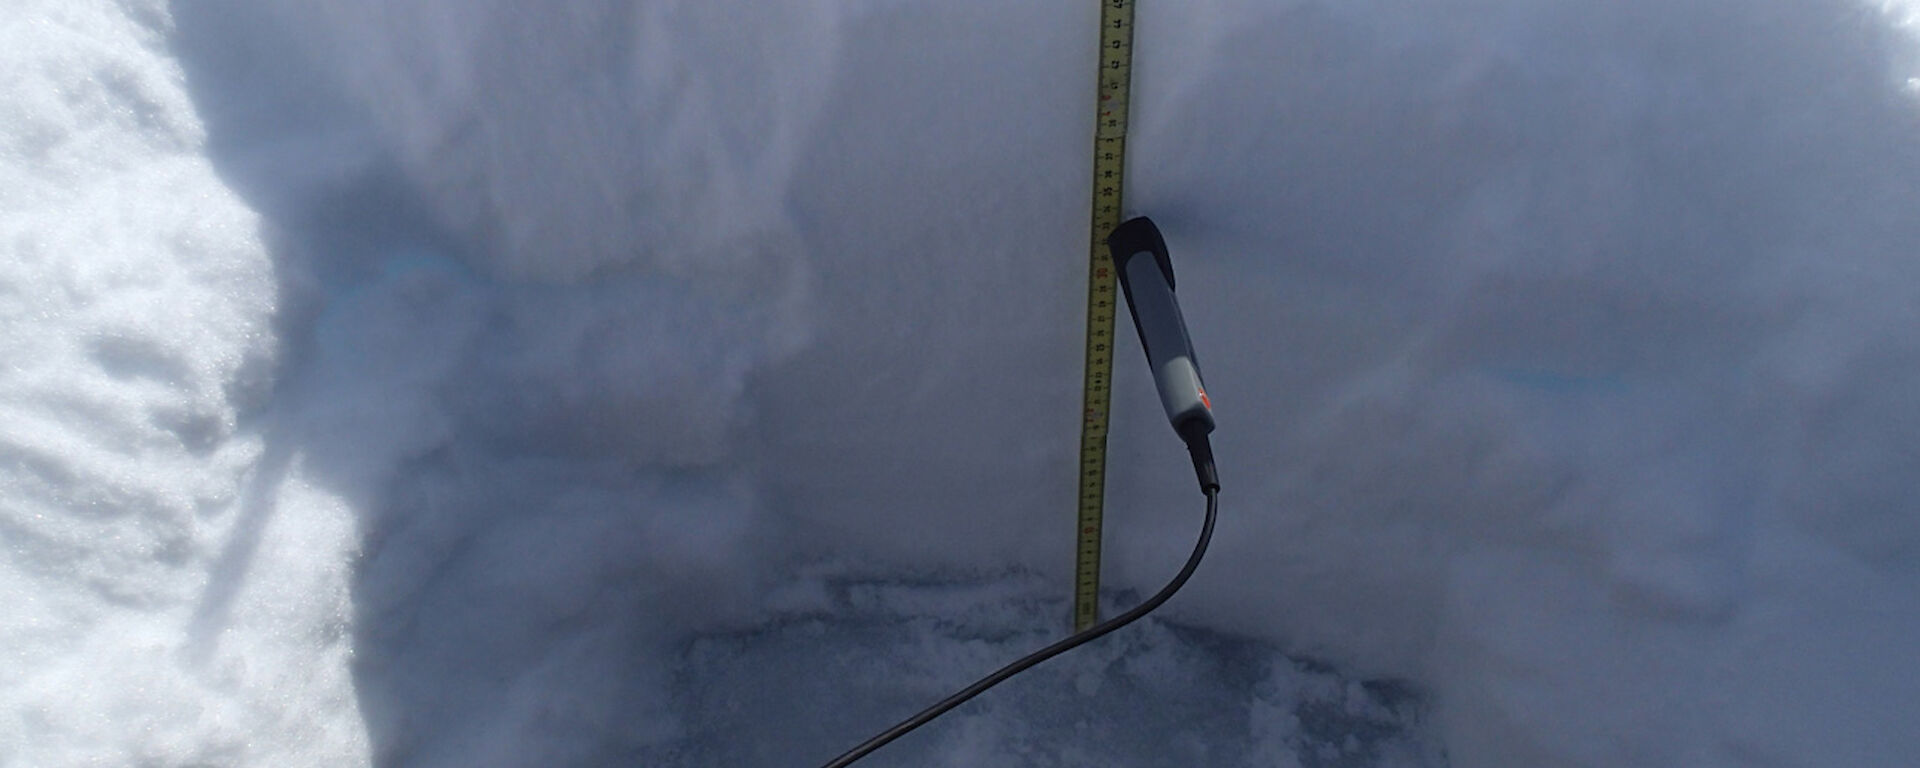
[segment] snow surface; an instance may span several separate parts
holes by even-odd
[[[531,5],[500,0],[16,0],[0,28],[0,645],[0,766],[812,765],[1064,629],[1070,551],[1095,4],[789,0]],[[1019,678],[869,759],[873,765],[1622,766],[1920,765],[1920,408],[1911,397],[1920,368],[1920,62],[1913,4],[1851,0],[1189,1],[1140,7],[1128,208],[1161,222],[1219,411],[1224,502],[1213,554],[1163,616]],[[1105,569],[1116,608],[1159,585],[1187,553],[1200,501],[1131,346],[1119,350]]]

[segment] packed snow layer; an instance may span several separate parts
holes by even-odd
[[[1070,557],[1096,5],[1010,2],[575,3],[179,0],[29,4],[5,24],[4,203],[1,586],[14,606],[0,625],[0,765],[782,765],[815,762],[1052,635]],[[1893,765],[1920,762],[1920,660],[1920,472],[1916,288],[1920,290],[1920,105],[1910,6],[1849,0],[1212,2],[1140,7],[1128,208],[1161,222],[1223,425],[1215,440],[1227,489],[1213,555],[1159,623],[995,692],[875,764],[1563,766]],[[1197,526],[1199,498],[1129,345],[1119,353],[1105,572],[1122,597],[1152,589],[1176,568]]]

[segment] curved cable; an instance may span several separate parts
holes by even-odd
[[[1216,481],[1208,485],[1203,477],[1203,490],[1207,499],[1207,507],[1202,529],[1192,554],[1177,575],[1157,593],[1128,611],[1054,643],[1011,663],[857,746],[826,764],[821,768],[842,768],[954,708],[977,695],[1019,673],[1066,651],[1105,635],[1144,616],[1165,602],[1186,583],[1204,556],[1213,531],[1217,512],[1219,486]],[[1211,465],[1210,451],[1207,456],[1207,464]]]

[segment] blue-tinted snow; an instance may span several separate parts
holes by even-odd
[[[0,766],[805,765],[822,759],[1063,629],[1071,522],[1095,8],[1091,3],[764,2],[648,3],[96,1],[28,0],[0,28],[0,633]],[[1920,516],[1919,340],[1920,70],[1908,4],[1848,0],[1195,2],[1141,6],[1129,207],[1162,223],[1223,425],[1216,442],[1227,490],[1213,556],[1163,617],[1022,677],[873,758],[876,765],[1645,766],[1899,765],[1919,762]],[[1119,353],[1106,566],[1116,606],[1158,585],[1186,554],[1200,501],[1129,345]]]

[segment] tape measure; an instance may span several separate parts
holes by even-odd
[[[1087,324],[1083,394],[1083,420],[1080,452],[1074,624],[1076,632],[1097,623],[1106,455],[1110,404],[1117,279],[1104,240],[1121,222],[1134,15],[1134,0],[1101,0],[1097,117],[1094,146]]]

